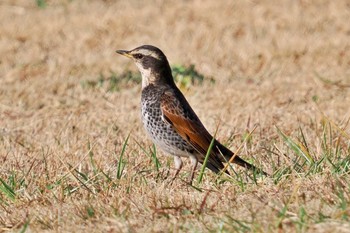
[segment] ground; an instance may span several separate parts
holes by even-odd
[[[171,1],[53,0],[1,0],[0,8],[0,231],[57,232],[316,232],[350,232],[350,130],[349,126],[350,112],[350,4],[347,0],[297,1]],[[190,169],[188,160],[178,179],[170,183],[174,168],[172,158],[154,148],[144,131],[140,121],[140,83],[131,78],[120,80],[128,71],[133,78],[137,72],[135,65],[129,60],[115,53],[116,49],[131,49],[143,44],[152,44],[162,49],[173,67],[189,68],[191,64],[204,78],[203,83],[194,83],[182,89],[187,99],[210,132],[216,132],[218,140],[250,162],[266,170],[271,176],[265,177],[233,166],[232,176],[217,176],[206,169],[202,182],[196,179],[193,186],[186,184]]]

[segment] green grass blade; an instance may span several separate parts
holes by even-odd
[[[161,168],[161,164],[157,156],[156,147],[154,143],[153,145],[153,151],[152,149],[150,154],[144,147],[143,147],[138,143],[140,142],[135,141],[136,143],[145,154],[151,157],[151,159],[153,162],[157,171]]]
[[[122,150],[120,154],[119,159],[117,170],[117,179],[121,179],[125,166],[125,162],[123,161],[123,157],[125,153],[127,145],[130,135],[130,133],[125,140],[124,144],[123,145]]]
[[[8,197],[10,200],[14,201],[16,199],[16,195],[14,190],[3,180],[0,177],[0,181],[2,185],[0,185],[0,191],[4,193],[4,195]]]
[[[27,231],[29,224],[29,220],[26,220],[22,228],[19,232],[21,233],[25,233]]]
[[[151,157],[153,162],[157,172],[158,170],[159,172],[159,170],[161,166],[161,165],[157,157],[156,147],[154,143],[153,145],[153,150],[151,152]]]
[[[291,149],[299,156],[303,158],[307,161],[309,165],[313,165],[314,163],[314,161],[311,155],[308,153],[306,148],[302,145],[295,142],[289,137],[285,134],[276,126],[277,131],[280,136],[282,137],[285,142],[289,147]]]
[[[214,137],[212,139],[208,149],[203,163],[198,177],[198,180],[197,180],[199,184],[202,182],[203,177],[207,162],[212,150],[215,140],[215,134]]]
[[[98,170],[93,157],[94,155],[94,154],[91,147],[90,142],[88,142],[88,149],[89,153],[88,154],[90,159],[91,167],[92,165],[94,175],[96,175],[98,172]]]

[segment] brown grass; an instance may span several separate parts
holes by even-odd
[[[46,8],[39,8],[33,0],[4,0],[0,5],[0,179],[0,231],[14,231],[23,230],[35,232],[51,231],[64,232],[180,232],[184,231],[265,232],[347,232],[350,228],[350,180],[348,176],[350,149],[349,127],[350,111],[350,6],[347,0],[301,1],[235,1],[220,4],[216,1],[122,1],[48,0]],[[139,119],[140,85],[123,83],[119,91],[108,92],[106,87],[85,88],[83,82],[98,80],[100,75],[108,76],[113,72],[119,74],[126,70],[137,70],[131,62],[115,54],[115,49],[131,49],[143,44],[154,44],[166,53],[171,64],[194,65],[203,74],[216,80],[214,84],[205,81],[203,85],[193,85],[186,93],[187,98],[211,133],[219,123],[218,138],[233,150],[238,148],[247,132],[258,126],[251,139],[244,144],[241,155],[274,175],[268,178],[259,177],[255,183],[244,170],[237,169],[243,179],[224,177],[218,179],[207,170],[203,183],[195,184],[201,191],[187,185],[180,179],[188,179],[188,165],[172,186],[167,185],[173,165],[172,159],[156,151],[162,167],[157,171],[149,153],[152,145],[145,135]],[[294,142],[320,164],[304,164],[302,156],[290,145]],[[121,177],[116,176],[124,142],[130,133],[130,138],[124,154],[125,167]],[[276,126],[285,134],[285,138],[277,131]]]

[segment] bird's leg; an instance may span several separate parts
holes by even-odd
[[[172,180],[172,182],[173,182],[179,173],[181,169],[183,164],[182,161],[181,157],[177,156],[174,156],[174,160],[175,166],[176,171]]]
[[[189,185],[190,184],[192,184],[196,169],[198,164],[198,160],[196,156],[190,156],[190,157],[192,168],[190,179]]]

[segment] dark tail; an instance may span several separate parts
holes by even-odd
[[[262,174],[266,176],[269,176],[269,174],[262,170],[247,162],[241,158],[237,155],[234,158],[233,163],[234,163],[252,171]],[[219,156],[222,160],[222,162],[226,162],[230,160],[234,154],[232,151],[227,148],[217,141],[216,142],[216,147],[219,151],[217,152],[221,154],[225,157],[224,159],[221,155]]]

